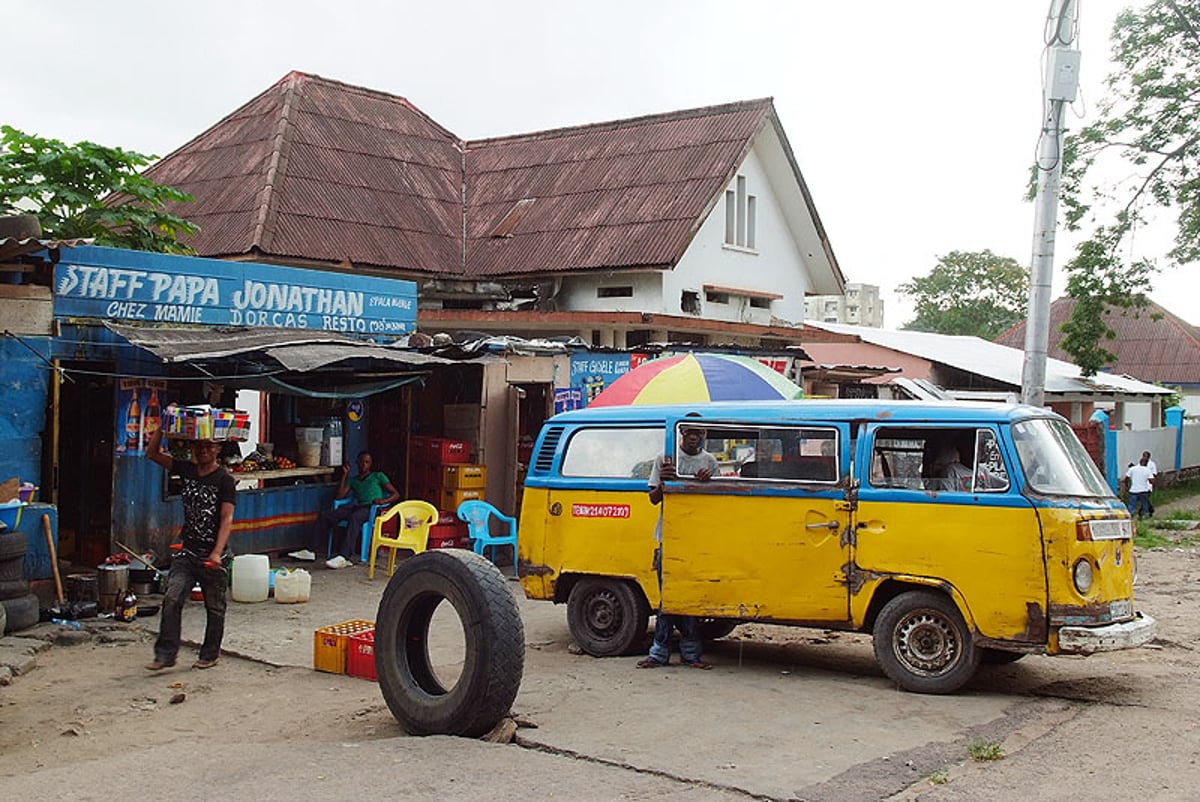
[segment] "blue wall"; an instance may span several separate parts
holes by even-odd
[[[14,476],[40,485],[42,449],[41,436],[45,429],[48,402],[50,338],[22,336],[20,340],[7,336],[0,339],[0,482]]]

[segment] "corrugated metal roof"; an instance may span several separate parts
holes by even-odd
[[[497,138],[463,142],[401,98],[295,71],[148,170],[149,177],[191,193],[197,202],[171,207],[202,229],[189,243],[204,256],[257,255],[355,264],[379,270],[470,278],[636,267],[670,268],[682,256],[703,219],[768,122],[791,157],[770,98]],[[812,265],[818,286],[841,276],[797,169],[797,185],[812,221],[802,222],[823,242],[820,257],[829,263]],[[493,231],[524,198],[536,200],[497,238]]]
[[[806,321],[805,326],[858,336],[864,341],[916,356],[1019,388],[1021,387],[1024,354],[1022,350],[972,336],[953,336],[913,331],[892,331],[860,326]],[[1045,392],[1060,394],[1108,394],[1167,395],[1169,390],[1125,376],[1101,372],[1092,377],[1083,377],[1077,365],[1051,358],[1046,362]]]
[[[1108,367],[1113,372],[1134,376],[1144,381],[1176,385],[1185,384],[1200,384],[1200,332],[1194,327],[1156,303],[1148,302],[1147,306],[1141,309],[1125,310],[1109,307],[1104,321],[1116,334],[1116,338],[1102,342],[1103,347],[1117,357],[1116,362]],[[1076,302],[1074,298],[1064,297],[1051,303],[1049,329],[1049,356],[1067,361],[1071,358],[1061,347],[1061,327],[1071,316]],[[1023,349],[1026,325],[1024,321],[996,338],[997,343]]]

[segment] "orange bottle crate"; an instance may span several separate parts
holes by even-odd
[[[486,465],[464,463],[462,464],[445,464],[441,466],[440,482],[443,489],[448,490],[482,488],[486,486]]]
[[[453,490],[449,489],[443,489],[440,502],[437,506],[441,509],[445,510],[456,511],[459,506],[463,502],[469,500],[483,499],[485,489],[481,487],[479,488],[457,489]]]
[[[367,631],[373,631],[374,621],[356,619],[320,628],[314,632],[314,670],[340,674],[346,673],[349,637]]]

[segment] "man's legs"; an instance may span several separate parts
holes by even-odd
[[[174,665],[180,644],[181,628],[181,619],[183,606],[195,582],[190,561],[185,555],[179,555],[173,560],[168,576],[167,588],[163,598],[160,616],[160,631],[154,647],[154,662],[165,666]]]
[[[352,508],[348,517],[345,531],[337,552],[347,560],[354,561],[358,559],[357,541],[363,525],[370,515],[371,506],[357,506]]]
[[[702,663],[702,655],[703,643],[701,635],[700,619],[694,616],[678,616],[675,621],[681,633],[680,644],[680,650],[682,659],[685,664],[691,664]]]
[[[675,624],[674,616],[664,613],[660,610],[656,616],[654,638],[649,650],[648,659],[663,665],[669,664],[670,652],[670,639]]]
[[[310,539],[309,548],[316,554],[326,554],[329,546],[330,529],[335,525],[350,518],[356,508],[350,505],[344,505],[331,509],[322,511],[319,515]]]
[[[1131,516],[1140,518],[1144,509],[1148,508],[1148,493],[1130,493],[1130,508]]]
[[[203,566],[196,566],[196,572],[202,589],[207,616],[204,640],[199,653],[199,661],[212,662],[218,659],[223,638],[226,607],[227,576],[224,568],[210,568]]]

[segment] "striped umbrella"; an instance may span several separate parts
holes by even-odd
[[[708,402],[716,401],[799,399],[803,397],[803,390],[776,371],[754,359],[743,356],[704,353],[683,355],[650,360],[620,377],[589,402],[588,406],[610,406]]]

